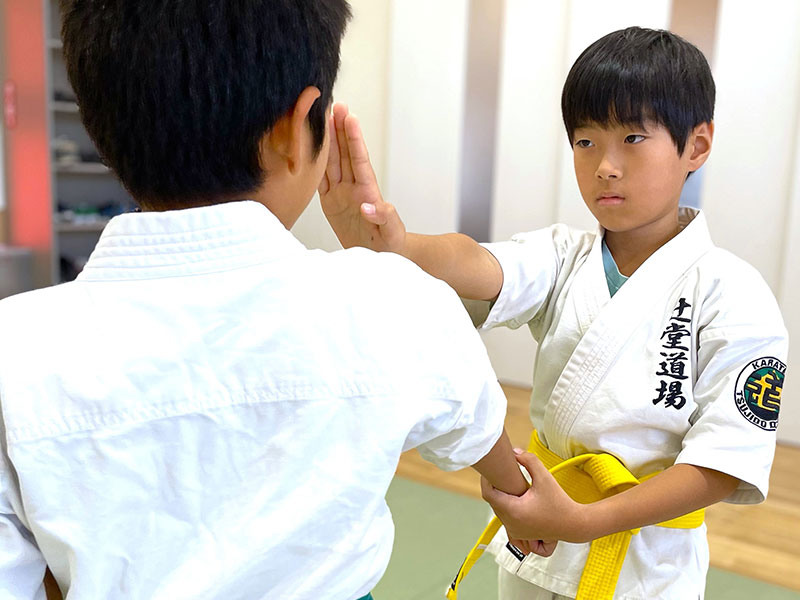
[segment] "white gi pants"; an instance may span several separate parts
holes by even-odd
[[[526,581],[507,571],[503,567],[498,567],[498,594],[499,600],[571,600],[569,597],[560,595],[546,590]]]

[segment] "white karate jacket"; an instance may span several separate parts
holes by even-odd
[[[485,245],[498,259],[504,271],[503,289],[482,327],[528,325],[538,344],[530,411],[532,423],[550,449],[565,458],[588,452],[608,452],[620,459],[635,476],[644,476],[680,462],[710,468],[738,477],[742,482],[728,502],[757,503],[766,497],[788,346],[787,334],[775,298],[759,273],[746,263],[712,244],[702,212],[681,208],[682,231],[650,257],[611,299],[603,269],[600,234],[577,231],[562,225],[515,236],[511,241]],[[616,599],[635,600],[703,598],[709,556],[704,526],[693,530],[646,527],[633,537],[617,586]],[[504,547],[504,534],[491,547],[499,563],[521,577],[555,593],[575,597],[589,545],[561,543],[550,559],[531,555],[521,563]]]
[[[307,250],[260,203],[239,202],[189,210],[125,215],[112,219],[78,281],[5,299],[0,304],[0,598],[44,599],[41,583],[46,560],[70,600],[125,599],[160,600],[355,599],[369,592],[385,570],[393,544],[393,524],[384,498],[401,452],[413,447],[445,470],[474,464],[490,450],[502,431],[506,403],[478,335],[452,290],[401,257],[358,249],[329,253]]]

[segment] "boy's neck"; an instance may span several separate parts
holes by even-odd
[[[619,232],[606,231],[604,237],[607,246],[612,255],[620,273],[629,277],[654,253],[678,234],[681,230],[676,211],[674,220],[669,220],[664,222],[654,223],[651,227]]]
[[[193,201],[183,200],[179,202],[173,202],[161,200],[153,203],[141,199],[137,203],[141,212],[161,212],[215,205],[247,200],[255,201],[270,210],[287,229],[291,228],[310,201],[303,199],[292,189],[285,189],[277,185],[274,180],[268,184],[264,184],[259,188],[250,192]]]

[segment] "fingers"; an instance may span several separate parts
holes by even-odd
[[[516,459],[528,472],[535,483],[537,476],[541,476],[544,473],[549,473],[546,468],[540,460],[540,459],[533,454],[528,452],[523,452],[516,455]]]
[[[335,127],[333,113],[328,118],[329,148],[328,161],[326,167],[326,175],[328,187],[338,184],[341,180],[341,170],[339,148],[336,129]]]
[[[547,557],[551,556],[554,552],[557,545],[557,541],[548,541],[538,540],[530,544],[530,550],[534,553],[540,556]]]
[[[534,552],[533,543],[526,540],[511,538],[509,538],[509,542],[518,549],[526,555]]]
[[[360,123],[358,119],[355,115],[347,114],[344,120],[344,126],[350,158],[351,169],[356,183],[371,183],[375,182],[375,176],[369,158],[367,147],[360,127]]]
[[[509,542],[526,555],[532,553],[545,557],[551,556],[554,552],[557,546],[557,541],[531,540],[527,540],[510,537]]]
[[[353,175],[349,150],[344,125],[345,120],[348,114],[348,107],[344,104],[338,103],[333,106],[333,114],[339,158],[340,170],[340,181],[347,183],[353,181]]]

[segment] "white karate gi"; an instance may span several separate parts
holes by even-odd
[[[402,451],[414,447],[443,469],[455,469],[475,463],[490,450],[502,432],[506,403],[482,344],[452,289],[401,257],[358,249],[329,253],[307,250],[260,203],[241,202],[187,210],[123,215],[111,221],[78,281],[5,299],[0,308],[0,598],[43,599],[42,578],[46,561],[71,599],[211,600],[306,599],[353,600],[370,591],[384,571],[393,548],[393,525],[384,497]]]
[[[727,502],[756,504],[765,498],[775,442],[776,410],[788,348],[787,334],[775,298],[758,272],[735,256],[712,245],[703,213],[681,208],[682,231],[650,257],[611,299],[602,263],[601,234],[582,232],[560,225],[514,237],[512,241],[485,245],[503,266],[504,286],[482,327],[528,325],[538,344],[530,411],[531,422],[550,449],[565,458],[588,452],[606,452],[618,457],[636,477],[660,471],[678,462],[719,470],[743,481]],[[615,598],[630,600],[702,598],[709,559],[705,526],[692,530],[652,527],[634,535],[617,585]],[[521,564],[504,546],[506,537],[500,534],[490,548],[504,568],[552,592],[574,598],[588,551],[588,544],[560,543],[552,558],[530,555]],[[754,389],[762,379],[763,386],[757,390],[765,407],[750,408],[743,400],[745,383]]]

